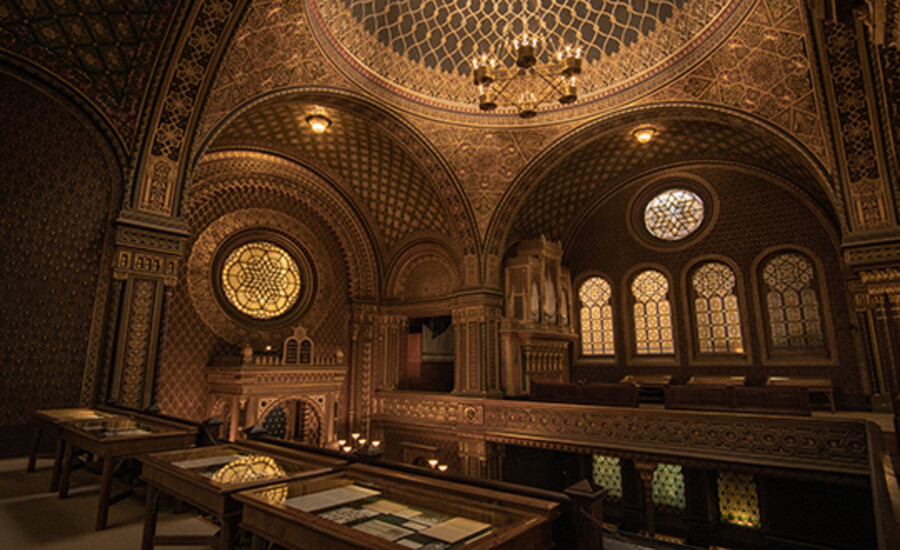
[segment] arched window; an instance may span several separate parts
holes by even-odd
[[[813,264],[809,259],[799,253],[792,252],[778,254],[767,261],[762,268],[762,279],[772,348],[776,350],[823,349],[825,344],[818,296],[814,284],[815,274]]]
[[[741,322],[737,297],[735,293],[736,278],[731,268],[724,263],[716,262],[708,262],[695,269],[691,278],[691,284],[694,295],[693,301],[699,353],[742,353],[744,350],[741,329]]]
[[[584,281],[579,290],[581,325],[582,353],[586,355],[614,355],[615,351],[613,325],[613,314],[610,302],[611,288],[608,282],[600,277],[593,277]]]
[[[632,282],[631,288],[634,301],[633,309],[634,315],[635,338],[636,354],[641,355],[672,354],[674,350],[671,310],[670,302],[667,298],[669,284],[664,274],[655,270],[646,270],[637,275]]]

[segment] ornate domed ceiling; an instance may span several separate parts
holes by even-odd
[[[476,102],[477,90],[471,80],[471,59],[479,53],[494,52],[508,67],[514,64],[508,44],[525,24],[546,37],[546,44],[539,53],[539,61],[547,61],[563,44],[574,44],[583,48],[584,69],[579,78],[580,101],[565,107],[553,101],[541,108],[555,115],[536,118],[533,123],[557,122],[584,117],[603,109],[631,101],[678,76],[724,41],[744,18],[754,2],[727,0],[462,0],[447,2],[433,0],[307,0],[310,23],[322,47],[348,77],[395,106],[437,119],[452,114],[454,122],[460,122],[460,114],[472,115],[464,122],[472,124],[494,123],[519,124],[515,108],[501,108],[490,114],[478,112]]]

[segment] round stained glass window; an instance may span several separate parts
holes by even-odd
[[[229,253],[224,262],[222,270],[222,288],[227,299],[237,310],[255,319],[265,320],[274,318],[284,314],[297,302],[301,289],[301,277],[297,262],[282,248],[266,241],[255,241],[240,246]]]
[[[669,241],[676,241],[686,238],[699,228],[704,218],[704,205],[702,199],[694,192],[684,189],[669,189],[657,195],[648,202],[644,210],[644,224],[648,232],[659,239]]]

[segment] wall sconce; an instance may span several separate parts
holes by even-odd
[[[325,132],[331,124],[331,120],[330,120],[322,107],[316,106],[314,110],[305,117],[305,121],[315,134],[321,134]]]

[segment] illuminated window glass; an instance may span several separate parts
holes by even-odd
[[[610,304],[611,288],[607,281],[599,277],[594,277],[585,281],[581,286],[579,292],[580,302],[582,351],[584,355],[614,355],[615,351],[614,340],[612,308]]]
[[[824,347],[824,338],[818,296],[813,286],[814,270],[810,261],[797,253],[784,253],[773,258],[764,265],[762,276],[764,282],[771,340],[774,349],[820,349]]]
[[[737,297],[734,292],[735,284],[735,274],[726,264],[715,262],[710,262],[703,265],[694,271],[691,281],[695,296],[694,305],[699,352],[704,353],[740,353],[744,352],[741,331],[741,323]]]
[[[644,211],[644,222],[646,229],[654,236],[665,241],[677,241],[685,238],[698,229],[704,219],[704,205],[702,199],[694,193],[685,189],[670,189],[661,193],[648,202]]]
[[[748,474],[740,474],[729,472],[719,472],[717,483],[720,518],[722,522],[744,527],[761,528],[761,521],[757,486],[753,476]]]
[[[669,464],[659,464],[653,474],[652,483],[652,500],[655,505],[662,507],[680,510],[684,510],[686,505],[685,488],[685,484],[682,466]]]
[[[286,313],[296,302],[300,294],[301,280],[297,263],[285,250],[269,242],[259,241],[245,244],[232,251],[225,260],[222,271],[222,288],[227,299],[239,311],[257,319],[270,319]]]
[[[594,483],[608,490],[608,496],[619,500],[623,496],[622,485],[622,480],[620,460],[617,458],[600,455],[593,455],[593,479]]]
[[[669,286],[665,276],[660,271],[648,270],[641,273],[633,280],[631,288],[634,299],[634,317],[636,353],[646,355],[674,353],[673,335],[670,303],[667,297]]]

